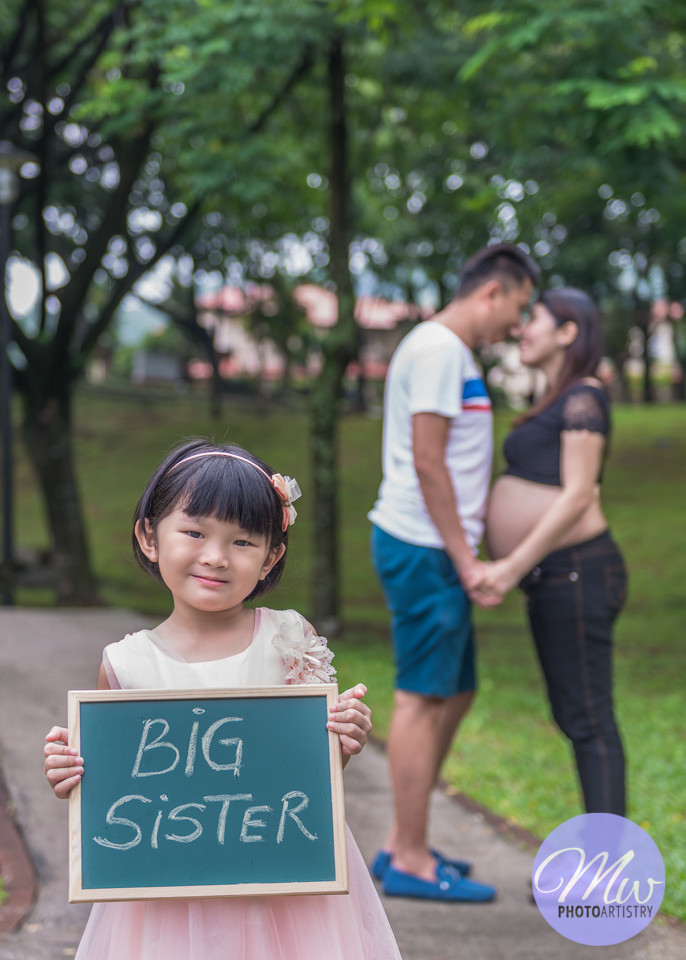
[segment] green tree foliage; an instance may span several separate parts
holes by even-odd
[[[315,609],[319,618],[337,617],[336,427],[343,375],[359,344],[353,313],[354,292],[374,292],[442,305],[451,297],[461,261],[492,238],[527,244],[553,281],[592,288],[606,306],[610,350],[620,360],[630,325],[647,326],[647,306],[659,289],[671,298],[684,297],[684,50],[686,25],[679,4],[650,1],[500,0],[485,9],[483,3],[406,5],[394,0],[202,0],[77,0],[11,0],[0,26],[3,78],[7,91],[2,123],[11,139],[38,155],[39,174],[24,182],[15,218],[15,249],[35,264],[43,278],[39,310],[14,328],[24,362],[17,372],[26,435],[43,487],[61,575],[59,597],[65,603],[97,599],[71,465],[70,392],[123,296],[164,257],[185,258],[186,274],[214,271],[231,282],[271,281],[279,311],[253,317],[288,352],[303,320],[288,298],[297,277],[337,290],[340,322],[320,341],[324,372],[312,391],[312,445],[315,481]],[[168,302],[169,314],[192,325],[187,286]],[[45,275],[59,265],[62,285],[50,290]]]
[[[9,137],[35,153],[38,175],[24,181],[15,219],[17,250],[39,268],[42,292],[36,314],[14,325],[13,338],[21,353],[15,380],[23,401],[25,435],[43,490],[52,534],[60,603],[89,603],[98,601],[72,462],[70,416],[72,387],[82,374],[90,352],[108,326],[122,298],[167,252],[178,253],[195,240],[199,257],[211,263],[227,237],[207,236],[210,221],[198,217],[219,193],[240,207],[276,184],[275,176],[266,176],[253,157],[252,141],[307,66],[306,43],[295,42],[296,24],[287,25],[284,5],[278,42],[269,43],[277,6],[218,3],[199,7],[189,2],[74,3],[15,0],[0,24],[3,76],[8,95],[1,122]],[[194,57],[191,71],[180,41],[184,24],[205,29],[204,72]],[[61,276],[51,291],[46,272],[51,262]],[[225,128],[229,132],[223,140],[214,136]]]
[[[411,298],[431,289],[434,302],[443,303],[451,295],[460,261],[492,238],[523,243],[539,258],[550,283],[579,285],[593,291],[604,307],[608,351],[622,366],[629,328],[636,325],[647,331],[649,303],[659,295],[680,299],[684,296],[685,227],[683,137],[685,113],[683,70],[684,26],[680,9],[647,2],[586,4],[571,0],[561,4],[538,2],[495,4],[485,13],[482,4],[463,4],[459,10],[433,7],[433,15],[400,36],[386,51],[373,83],[361,75],[354,87],[354,97],[376,99],[385,122],[365,127],[371,145],[366,179],[357,179],[356,198],[364,232],[357,245],[366,256],[365,271],[374,273],[381,291],[402,291]]]
[[[683,299],[686,254],[684,185],[686,170],[682,136],[686,117],[686,85],[683,74],[685,43],[683,10],[677,5],[635,0],[588,5],[571,0],[555,5],[544,2],[508,5],[468,18],[464,30],[479,46],[459,71],[471,93],[496,105],[494,146],[508,151],[514,166],[541,184],[539,224],[530,224],[536,239],[532,247],[555,280],[592,288],[606,310],[608,350],[622,366],[629,328],[636,325],[644,332],[646,371],[644,397],[650,399],[648,342],[650,302],[660,297]]]

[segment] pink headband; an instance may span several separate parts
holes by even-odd
[[[235,459],[247,463],[259,471],[270,483],[281,500],[283,507],[283,533],[287,530],[288,526],[293,524],[297,516],[296,511],[292,503],[302,495],[298,484],[296,480],[287,476],[285,477],[278,473],[271,476],[252,460],[233,453],[222,451],[209,451],[189,456],[175,463],[170,469],[174,469],[180,465],[193,460],[210,456],[220,456]]]

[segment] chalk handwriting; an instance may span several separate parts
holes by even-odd
[[[131,777],[145,777],[167,773],[175,769],[180,759],[179,750],[174,744],[160,740],[169,732],[169,725],[165,719],[160,718],[146,720],[137,752]],[[172,750],[174,758],[170,765],[163,770],[140,772],[140,765],[145,752],[163,748]],[[164,729],[152,742],[146,743],[151,727],[155,724],[162,724]]]
[[[253,794],[204,795],[203,802],[192,802],[181,804],[168,811],[163,807],[158,808],[149,837],[151,849],[159,849],[161,840],[189,844],[199,839],[208,825],[203,819],[210,804],[221,804],[217,818],[216,838],[219,845],[226,845],[227,821],[232,804],[248,803],[253,800]],[[275,813],[271,805],[253,805],[239,812],[240,831],[234,819],[237,842],[243,843],[263,842],[269,838],[262,833],[276,833],[276,843],[283,843],[287,822],[291,820],[303,836],[312,841],[319,839],[306,826],[298,815],[308,808],[309,797],[303,791],[290,791],[282,797],[278,828],[275,822],[269,823],[269,814]],[[133,836],[119,843],[100,836],[92,838],[101,846],[118,851],[129,851],[143,842],[143,827],[133,819],[114,815],[125,805],[137,802],[148,804],[155,802],[150,798],[139,794],[129,794],[115,801],[108,810],[105,819],[107,825],[133,830]],[[162,825],[168,822],[177,823],[187,822],[195,828],[189,833],[164,832]],[[169,801],[168,795],[164,794],[159,797],[164,803]],[[193,816],[185,812],[190,810],[199,812]],[[255,814],[264,815],[258,819]]]
[[[265,828],[267,825],[264,820],[253,819],[253,813],[258,812],[272,812],[272,807],[264,805],[250,807],[246,810],[243,819],[240,836],[240,842],[261,842],[266,838],[258,834],[248,834],[248,828]]]
[[[95,842],[104,847],[119,850],[129,850],[136,846],[142,840],[142,832],[140,826],[130,819],[115,817],[114,812],[123,804],[136,800],[146,803],[152,803],[150,799],[140,795],[128,795],[119,799],[109,808],[105,819],[107,824],[129,826],[135,830],[136,836],[129,842],[122,844],[116,844],[104,838],[98,837],[94,838]]]
[[[161,775],[174,771],[180,760],[180,749],[170,740],[163,740],[171,730],[168,723],[163,717],[145,720],[131,775],[134,779]],[[224,717],[211,724],[201,739],[202,754],[207,764],[215,771],[233,771],[235,778],[239,777],[242,763],[243,743],[242,738],[225,738],[218,741],[221,746],[235,747],[235,759],[228,763],[221,763],[210,756],[215,735],[222,726],[228,723],[241,722],[243,718],[235,717]],[[194,774],[200,721],[193,721],[186,754],[185,776],[190,777]],[[171,759],[168,753],[164,760],[168,765],[162,769],[142,770],[144,756],[158,750],[171,751]],[[162,724],[162,730],[154,739],[150,740],[151,728],[157,724]]]
[[[225,841],[225,833],[226,821],[231,801],[249,801],[253,799],[252,794],[236,794],[234,795],[228,795],[206,796],[203,799],[207,802],[222,802],[222,807],[219,816],[218,822],[217,837],[219,844],[223,845]]]
[[[277,834],[277,843],[283,842],[286,815],[292,818],[300,830],[309,840],[317,840],[317,836],[310,833],[296,814],[307,807],[309,804],[309,799],[305,794],[300,791],[291,791],[282,797],[282,809],[279,826]],[[301,798],[300,805],[293,807],[289,807],[289,801],[297,797]]]

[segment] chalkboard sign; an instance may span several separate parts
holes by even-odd
[[[70,796],[70,902],[348,892],[340,741],[326,726],[328,710],[337,698],[337,685],[317,684],[225,690],[150,690],[70,691],[69,696],[69,741],[84,759],[84,776]]]

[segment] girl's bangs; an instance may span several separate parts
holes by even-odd
[[[186,479],[177,501],[182,510],[191,517],[211,517],[221,521],[235,523],[247,532],[271,537],[275,519],[280,520],[280,514],[273,494],[258,471],[247,465],[244,469],[223,460],[209,458],[193,470],[193,475]]]

